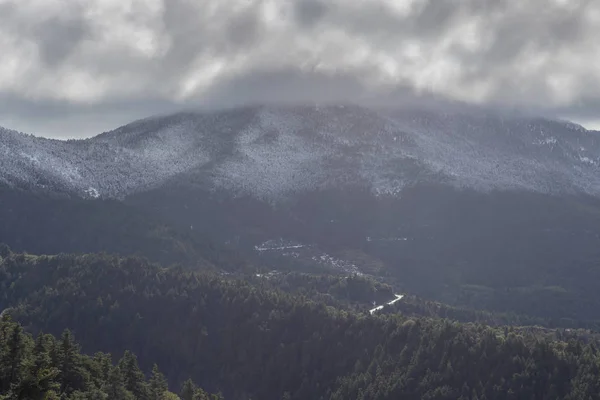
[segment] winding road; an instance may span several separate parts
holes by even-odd
[[[400,300],[405,296],[403,295],[395,294],[395,299],[387,303],[376,307],[370,310],[369,311],[369,312],[371,315],[380,310],[383,309],[386,304],[388,305],[392,305],[396,302]]]

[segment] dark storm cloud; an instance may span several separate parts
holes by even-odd
[[[327,13],[327,5],[323,2],[319,0],[308,0],[300,2],[295,2],[293,6],[293,16],[295,20],[299,25],[304,26],[311,27],[318,23],[321,18]]]
[[[61,15],[38,15],[35,19],[21,13],[17,3],[9,2],[0,5],[0,25],[4,31],[12,33],[17,40],[21,37],[31,37],[36,39],[40,61],[50,67],[65,61],[80,41],[84,39],[89,32],[87,24],[82,18],[80,6],[74,4]]]
[[[88,135],[138,117],[183,108],[227,106],[251,102],[321,102],[396,103],[415,96],[427,96],[478,104],[526,109],[580,119],[595,119],[600,109],[600,21],[600,3],[582,0],[239,0],[0,0],[0,48],[4,57],[0,67],[0,123],[49,135]],[[60,130],[61,119],[67,128]]]
[[[70,53],[75,50],[79,42],[84,39],[87,33],[87,26],[80,20],[73,19],[69,20],[62,20],[55,17],[46,21],[35,27],[35,32],[39,39],[39,47],[41,59],[49,66],[53,66],[67,59]]]
[[[301,72],[288,69],[272,70],[255,71],[251,73],[232,77],[223,81],[211,91],[208,92],[206,98],[209,102],[208,106],[213,103],[219,106],[238,105],[250,103],[280,102],[298,102],[302,103],[329,102],[351,99],[359,103],[362,97],[368,95],[364,91],[364,87],[358,83],[353,75],[340,73],[334,74],[312,72]]]

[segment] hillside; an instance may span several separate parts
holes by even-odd
[[[153,362],[158,362],[173,387],[190,376],[209,391],[221,390],[228,399],[387,399],[403,398],[412,399],[596,399],[600,393],[598,345],[574,333],[562,332],[560,336],[508,327],[494,328],[472,324],[462,324],[445,320],[395,315],[379,316],[340,310],[306,298],[211,274],[152,266],[139,259],[122,259],[95,255],[73,256],[28,256],[4,251],[0,263],[1,307],[13,307],[7,312],[32,331],[59,332],[69,326],[80,339],[84,352],[107,351],[120,355],[125,347],[137,352],[142,370],[149,371]]]
[[[105,252],[123,255],[136,254],[167,265],[177,263],[189,268],[266,273],[273,271],[315,272],[336,275],[362,274],[418,296],[460,308],[524,315],[562,326],[600,319],[600,275],[596,272],[600,257],[600,211],[598,161],[600,151],[598,133],[561,121],[473,109],[440,110],[431,108],[377,109],[349,106],[259,106],[209,112],[192,112],[144,119],[86,140],[62,142],[33,137],[6,130],[0,130],[0,206],[0,240],[18,251],[53,254],[64,252]]]
[[[143,256],[166,265],[179,264],[192,268],[203,268],[227,270],[235,270],[244,269],[248,263],[240,254],[225,246],[214,243],[210,238],[189,230],[179,230],[148,212],[114,200],[97,199],[89,200],[10,188],[0,185],[0,242],[5,243],[15,250],[33,253],[46,253],[75,252],[79,253],[96,252],[104,252],[112,254]]]
[[[181,399],[174,393],[169,391],[168,384],[164,376],[155,364],[148,379],[139,368],[136,356],[127,350],[115,366],[109,353],[96,353],[93,357],[82,354],[70,331],[66,329],[59,338],[41,333],[34,338],[23,330],[22,326],[11,321],[9,316],[5,315],[0,320],[0,399],[40,399],[51,400],[66,399],[73,400],[80,399],[149,400],[176,400]],[[182,400],[218,400],[223,398],[218,395],[210,395],[188,380],[181,389]]]
[[[182,173],[192,173],[203,179],[207,188],[230,190],[238,194],[248,194],[271,201],[293,193],[317,189],[360,184],[378,195],[398,193],[415,182],[445,182],[458,187],[468,187],[480,190],[501,189],[523,189],[546,193],[577,192],[600,194],[600,180],[598,175],[600,140],[597,134],[564,122],[471,109],[447,111],[428,109],[381,110],[349,106],[259,106],[213,112],[183,113],[165,117],[148,118],[87,140],[54,141],[0,129],[0,153],[4,154],[0,162],[0,179],[7,183],[69,192],[84,197],[123,197],[161,184]]]

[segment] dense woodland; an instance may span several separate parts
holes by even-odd
[[[347,309],[328,306],[302,290],[301,277],[289,277],[287,292],[259,282],[248,282],[217,273],[192,271],[178,267],[165,269],[138,258],[121,258],[103,255],[80,255],[36,256],[12,253],[4,246],[0,268],[0,308],[36,336],[43,332],[59,335],[68,327],[80,339],[83,353],[137,354],[141,371],[149,377],[145,387],[152,386],[154,363],[158,363],[171,388],[181,388],[190,377],[201,387],[213,393],[221,392],[227,399],[556,399],[600,399],[600,356],[595,336],[579,336],[578,332],[547,333],[504,326],[493,327],[471,323],[460,323],[445,319],[389,314],[371,316],[343,299],[354,298],[357,303],[366,283],[333,283],[328,277],[321,285],[337,302],[349,304]],[[10,334],[3,333],[3,365],[14,365],[10,349]],[[23,335],[27,355],[26,359],[36,359],[35,340]],[[104,391],[101,377],[92,384],[73,388],[72,397],[79,389]],[[4,331],[20,331],[19,325],[4,321]],[[123,362],[112,368],[106,360],[106,370],[114,372]],[[97,360],[98,356],[91,358],[80,355],[80,360]],[[62,340],[47,339],[49,343],[58,343]]]
[[[250,267],[248,261],[241,255],[223,245],[218,245],[198,232],[177,229],[169,224],[154,217],[151,211],[140,210],[115,200],[86,200],[74,197],[54,195],[37,191],[16,190],[0,184],[0,243],[5,243],[15,250],[35,254],[80,253],[104,252],[126,256],[139,255],[164,265],[180,264],[189,268],[214,269],[233,271],[239,271]]]
[[[401,197],[375,197],[366,189],[325,190],[302,194],[287,203],[273,207],[252,199],[238,198],[227,200],[193,189],[194,185],[186,182],[180,186],[137,195],[127,201],[141,209],[147,209],[182,228],[187,224],[221,238],[240,236],[254,243],[278,237],[293,238],[304,244],[318,243],[324,251],[357,263],[363,258],[378,266],[374,272],[370,265],[360,264],[362,272],[383,276],[406,291],[430,299],[457,306],[502,312],[513,312],[546,319],[573,318],[579,320],[600,320],[600,298],[597,289],[600,285],[600,275],[597,267],[600,263],[600,203],[597,199],[583,196],[557,197],[517,191],[482,193],[467,189],[459,190],[441,186],[416,186],[403,190]],[[366,238],[407,238],[407,241],[366,240]],[[273,269],[298,260],[278,260]]]
[[[600,202],[586,197],[559,198],[519,192],[498,192],[491,196],[467,190],[418,187],[406,191],[402,199],[374,199],[363,190],[339,192],[325,191],[307,194],[288,204],[276,207],[245,197],[231,199],[223,194],[211,194],[197,189],[198,183],[184,181],[179,185],[139,194],[123,201],[68,198],[0,186],[0,240],[16,251],[42,254],[106,252],[123,256],[139,255],[165,266],[178,264],[187,268],[252,274],[275,270],[335,274],[309,258],[259,257],[253,249],[256,244],[273,237],[294,237],[303,243],[319,243],[318,249],[357,265],[362,272],[383,278],[400,290],[459,309],[513,315],[505,322],[519,321],[553,327],[596,327],[600,317],[600,275],[596,267],[600,262]],[[381,237],[408,236],[406,242],[365,241],[366,236]],[[340,198],[344,198],[343,207],[338,207]]]
[[[66,399],[73,400],[132,400],[136,399],[153,400],[218,400],[223,398],[219,395],[211,395],[199,388],[190,380],[186,380],[179,391],[181,397],[170,391],[166,378],[155,363],[147,377],[138,366],[137,357],[127,350],[115,365],[110,354],[98,352],[92,356],[81,354],[79,347],[70,331],[66,329],[59,338],[49,334],[39,333],[35,338],[25,332],[20,324],[11,321],[10,317],[5,314],[0,320],[0,400],[33,400],[37,399],[52,400]]]

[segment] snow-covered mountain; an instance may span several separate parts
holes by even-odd
[[[523,309],[543,317],[556,314],[557,297],[565,306],[560,315],[599,319],[595,300],[600,279],[597,266],[600,261],[600,134],[567,122],[473,109],[406,108],[384,109],[332,106],[261,106],[148,118],[86,140],[56,141],[0,129],[0,241],[20,251],[49,253],[102,251],[144,255],[165,263],[182,262],[193,266],[200,257],[221,268],[256,265],[268,270],[299,270],[370,274],[421,296],[450,303],[506,311]],[[1,183],[22,188],[67,193],[72,196],[43,196],[35,190],[12,190]],[[116,198],[123,201],[87,201],[80,198]],[[229,248],[244,257],[227,257]],[[582,298],[591,303],[578,306]]]
[[[405,186],[420,182],[438,182],[485,191],[492,189],[524,189],[541,193],[579,192],[600,196],[600,134],[570,123],[477,110],[448,111],[420,108],[388,110],[341,106],[255,106],[215,112],[183,113],[165,117],[148,118],[86,140],[59,141],[40,138],[0,128],[0,181],[12,185],[43,188],[74,193],[83,197],[122,197],[160,185],[181,174],[196,174],[207,187],[274,200],[290,194],[319,188],[359,184],[369,188],[375,194],[398,194]]]

